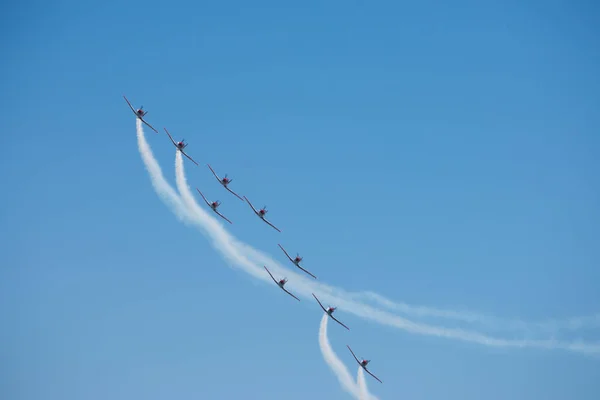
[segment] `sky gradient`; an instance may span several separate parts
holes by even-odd
[[[269,282],[254,278],[218,251],[205,229],[177,217],[156,193],[137,146],[135,119],[121,95],[147,110],[150,124],[190,143],[186,150],[201,166],[184,161],[187,183],[215,201],[234,225],[224,227],[232,237],[289,269],[290,290],[312,289],[293,285],[294,270],[277,245],[304,256],[304,265],[324,283],[357,301],[418,323],[448,329],[461,329],[505,340],[544,340],[599,345],[600,305],[598,260],[600,213],[599,159],[600,71],[599,6],[592,2],[484,1],[400,3],[316,2],[288,5],[275,2],[184,3],[32,2],[2,6],[1,44],[6,61],[0,65],[0,103],[4,125],[2,160],[0,283],[0,358],[0,392],[10,399],[170,399],[174,398],[349,399],[319,351],[320,307],[309,297],[298,303]],[[496,346],[419,334],[364,318],[339,303],[338,316],[352,331],[329,323],[328,336],[333,349],[356,378],[356,365],[345,344],[367,359],[383,385],[366,376],[370,391],[380,399],[596,399],[600,391],[599,357],[570,350]],[[145,129],[145,136],[169,184],[175,188],[175,152],[166,135]],[[220,187],[205,164],[234,179],[232,189],[269,210],[268,218],[282,230],[280,234],[256,218],[248,206]],[[390,309],[362,292],[376,293],[395,303]]]

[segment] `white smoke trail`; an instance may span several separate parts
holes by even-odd
[[[412,333],[460,340],[494,347],[526,347],[550,349],[559,349],[588,354],[600,355],[600,344],[580,341],[564,342],[553,339],[540,340],[522,339],[506,339],[493,337],[477,332],[415,322],[367,304],[364,300],[364,294],[348,293],[341,289],[321,283],[289,270],[265,254],[237,240],[214,218],[198,205],[186,182],[181,153],[176,156],[176,177],[177,187],[183,199],[178,198],[173,189],[165,179],[145,140],[141,124],[137,123],[139,148],[155,189],[163,201],[181,218],[196,225],[211,241],[213,246],[222,254],[232,267],[240,268],[254,277],[270,283],[270,279],[261,266],[268,265],[272,272],[278,275],[285,273],[290,279],[288,285],[300,295],[308,299],[313,291],[326,301],[337,304],[339,309],[381,324],[398,328]]]
[[[328,320],[329,318],[327,314],[324,314],[321,321],[319,331],[319,344],[321,352],[326,362],[335,375],[343,389],[350,394],[356,399],[359,399],[358,385],[353,380],[347,368],[337,356],[330,345],[327,335]]]
[[[187,209],[182,202],[175,190],[166,182],[161,169],[158,163],[154,157],[150,147],[145,138],[142,123],[140,119],[136,118],[136,129],[138,145],[138,149],[140,153],[145,166],[150,176],[153,187],[159,196],[176,215],[181,221],[187,223],[192,217]]]
[[[358,368],[357,377],[357,383],[359,392],[360,400],[369,400],[374,398],[368,391],[363,368],[359,366]]]
[[[231,266],[241,268],[256,278],[262,279],[266,282],[270,282],[270,278],[265,274],[264,269],[251,261],[244,252],[245,245],[236,241],[223,227],[220,222],[208,214],[196,201],[186,181],[182,154],[177,150],[175,163],[176,179],[176,184],[184,204],[191,212],[193,222],[200,228],[204,235],[208,237],[212,242],[213,246],[229,261]]]
[[[596,329],[600,327],[600,313],[587,316],[572,317],[560,320],[556,319],[552,319],[543,321],[526,321],[502,318],[466,311],[446,310],[422,306],[415,306],[393,301],[373,292],[362,292],[363,300],[370,300],[386,308],[416,317],[429,317],[461,321],[467,323],[476,324],[500,331],[521,331],[529,334],[533,334],[538,331],[548,334],[556,334],[562,331],[575,331],[583,329]]]

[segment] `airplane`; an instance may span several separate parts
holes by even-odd
[[[157,133],[159,132],[147,122],[142,118],[147,114],[147,111],[144,111],[142,105],[139,109],[135,110],[131,104],[125,96],[123,96],[126,101],[133,112],[136,116],[138,118],[145,124]]]
[[[178,142],[175,142],[172,137],[169,133],[166,128],[164,128],[170,139],[174,145],[180,152],[197,165],[199,164],[194,160],[187,154],[183,150],[188,144],[184,142],[185,138]]]
[[[317,277],[299,265],[299,264],[302,260],[302,256],[301,258],[298,253],[294,259],[292,259],[284,248],[279,244],[278,245],[283,251],[289,260],[296,266],[314,278],[317,279]]]
[[[284,291],[288,294],[293,297],[297,300],[299,301],[301,300],[285,289],[284,286],[287,282],[287,278],[284,278],[278,281],[274,278],[270,271],[268,270],[266,266],[264,266],[265,269],[268,273],[274,282]]]
[[[335,321],[344,327],[348,330],[350,330],[347,326],[338,320],[332,315],[334,311],[335,311],[337,307],[328,307],[326,310],[325,308],[313,292],[313,296],[317,301],[322,309]]]
[[[224,178],[219,178],[215,172],[209,164],[207,164],[209,168],[212,172],[215,177],[226,189],[227,190],[233,194],[241,200],[244,201],[239,195],[227,187],[231,183],[232,179],[227,178],[227,173]]]
[[[247,198],[245,195],[244,198],[248,203],[251,207],[257,216],[258,216],[265,222],[279,232],[281,232],[281,231],[267,220],[266,221],[265,215],[268,211],[266,210],[266,206],[265,206],[259,211],[256,210]]]
[[[200,190],[197,188],[196,188],[199,193],[202,197],[208,206],[218,215],[224,219],[231,224],[232,224],[232,222],[220,213],[217,210],[221,203],[219,201],[209,202],[207,200]]]
[[[359,361],[359,360],[351,349],[348,344],[347,346],[351,352],[358,364],[369,374],[381,383],[383,383],[383,382],[369,371],[366,367],[370,360],[365,360]]]

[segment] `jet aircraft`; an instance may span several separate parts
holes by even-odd
[[[350,330],[347,326],[338,320],[332,315],[333,313],[337,308],[338,307],[334,307],[328,306],[330,307],[325,308],[313,292],[312,296],[316,299],[320,306],[326,314],[339,324],[344,327],[348,330]]]
[[[266,206],[265,206],[261,209],[258,212],[247,198],[245,195],[244,198],[246,201],[250,206],[258,217],[260,218],[266,223],[272,227],[279,232],[281,232],[281,230],[280,230],[265,218],[265,216],[268,211],[266,210]]]
[[[356,356],[348,344],[347,346],[355,359],[360,366],[369,374],[381,383],[383,383],[383,382],[368,370],[366,366],[367,366],[370,361],[371,360],[366,360],[364,359],[360,361],[359,360]]]
[[[174,146],[185,156],[198,166],[198,163],[189,156],[184,150],[187,146],[189,144],[185,143],[185,138],[178,142],[175,142],[174,140],[165,127],[164,129],[165,131],[169,137]]]
[[[225,220],[231,224],[232,224],[232,222],[219,212],[217,209],[220,205],[220,201],[216,201],[210,202],[206,199],[202,192],[197,188],[196,188],[198,192],[201,196],[207,205],[218,215]]]
[[[217,180],[222,184],[224,188],[233,194],[241,200],[244,201],[239,195],[231,190],[228,186],[232,181],[232,179],[228,179],[227,174],[222,178],[219,178],[219,177],[212,168],[209,164],[207,164],[209,168]]]
[[[281,289],[294,298],[299,301],[301,300],[294,295],[284,288],[284,286],[287,282],[287,278],[279,279],[281,280],[276,280],[266,266],[264,266],[265,270],[267,271],[271,278]]]
[[[303,258],[302,258],[298,253],[294,259],[291,258],[287,252],[282,246],[283,245],[279,244],[278,245],[282,250],[290,261],[297,267],[305,272],[309,275],[316,279],[317,279],[317,277],[299,265]]]
[[[136,110],[131,104],[125,96],[123,96],[129,106],[138,119],[139,119],[145,124],[157,133],[159,132],[147,122],[142,118],[147,114],[147,113],[148,112],[143,110],[143,106]]]

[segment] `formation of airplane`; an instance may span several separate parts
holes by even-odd
[[[218,215],[225,220],[231,224],[232,224],[232,222],[216,210],[221,205],[220,201],[209,202],[198,188],[196,188],[196,189],[203,199],[208,206]]]
[[[145,124],[157,133],[159,132],[147,122],[142,118],[147,114],[147,113],[148,112],[143,110],[143,106],[136,110],[125,96],[123,96],[129,106],[138,119],[139,119]]]
[[[281,245],[282,244],[278,244],[278,245],[282,250],[290,261],[297,267],[309,275],[316,279],[317,279],[317,277],[299,265],[303,258],[298,254],[297,255],[294,259],[291,258],[287,252]]]
[[[348,344],[347,346],[352,354],[357,363],[369,374],[374,378],[381,383],[383,383],[381,380],[368,370],[366,366],[369,364],[370,360],[366,360],[364,359],[360,361],[359,360],[356,356]]]
[[[279,279],[281,280],[276,280],[266,266],[264,266],[265,270],[267,271],[271,278],[281,289],[294,298],[299,301],[301,300],[284,288],[284,286],[287,282],[287,278]]]
[[[225,189],[234,195],[239,199],[247,202],[255,214],[266,223],[279,232],[282,231],[265,218],[267,211],[266,206],[258,210],[253,205],[246,196],[241,196],[229,188],[232,180],[227,177],[227,174],[221,179],[209,164],[206,164],[214,176]],[[199,165],[195,160],[184,151],[188,144],[183,140],[176,142],[165,127],[164,129],[166,133],[176,149],[195,164]],[[282,245],[278,244],[281,249],[289,260],[298,268],[317,280],[317,277],[300,265],[303,259],[297,252],[296,257],[292,258]],[[313,292],[313,296],[323,311],[333,320],[348,330],[351,330],[347,326],[332,315],[338,308],[329,306],[326,308]],[[143,106],[138,109],[134,108],[126,97],[123,96],[132,111],[138,119],[157,133],[160,133],[144,119],[147,112],[143,110]],[[285,288],[285,284],[289,281],[287,278],[277,280],[272,274],[266,266],[264,266],[266,271],[279,288],[298,301],[301,300]],[[218,215],[223,219],[232,224],[232,222],[218,211],[218,207],[222,204],[220,201],[209,202],[200,190],[196,189],[206,204]],[[366,368],[370,361],[365,359],[359,360],[354,353],[348,344],[347,346],[359,366],[374,378],[381,383],[384,383],[379,379]]]
[[[265,222],[279,232],[281,232],[280,230],[265,218],[265,216],[268,211],[266,210],[266,206],[265,206],[261,209],[258,212],[256,209],[248,199],[245,195],[244,198],[246,201],[250,206],[256,215],[262,219]]]
[[[341,322],[332,315],[333,313],[337,308],[338,307],[334,307],[328,306],[330,307],[325,308],[313,292],[312,294],[313,296],[316,300],[325,313],[330,317],[336,322],[348,330],[351,330],[346,325]]]

